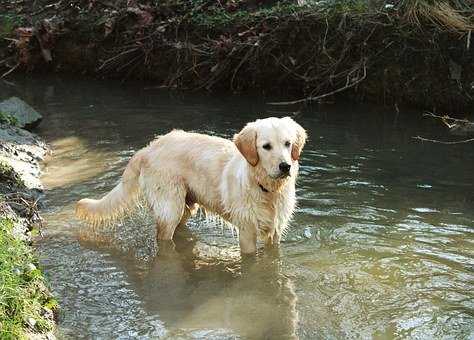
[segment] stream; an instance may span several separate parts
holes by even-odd
[[[471,145],[450,146],[416,142],[412,137],[418,135],[443,139],[450,138],[439,122],[423,118],[417,111],[348,103],[326,104],[305,109],[294,117],[308,131],[309,141],[302,154],[300,175],[297,186],[299,205],[290,229],[281,244],[279,256],[262,252],[254,259],[241,261],[236,235],[218,221],[200,215],[189,221],[187,230],[180,230],[175,237],[175,249],[160,252],[155,241],[153,224],[145,214],[93,232],[74,218],[74,203],[82,197],[98,198],[116,184],[129,158],[156,136],[178,128],[231,138],[247,121],[262,117],[292,114],[267,105],[262,97],[173,93],[137,83],[51,78],[18,78],[13,92],[20,95],[45,116],[36,132],[48,142],[54,152],[45,162],[42,181],[45,186],[43,236],[36,241],[41,264],[61,305],[58,336],[62,339],[278,339],[404,338],[417,339],[474,339],[474,149]]]

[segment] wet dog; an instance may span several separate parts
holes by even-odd
[[[295,183],[299,166],[298,161],[307,137],[305,130],[290,117],[278,118],[272,117],[249,123],[234,137],[233,141],[217,137],[176,130],[159,137],[134,155],[129,162],[118,185],[100,200],[83,199],[78,202],[76,208],[76,215],[80,218],[95,224],[110,221],[120,217],[134,208],[142,198],[150,209],[156,222],[158,240],[171,240],[177,227],[185,224],[187,220],[200,206],[208,213],[216,214],[238,228],[241,253],[256,253],[257,236],[262,237],[268,246],[279,244],[281,237],[293,213],[296,201],[295,192]]]

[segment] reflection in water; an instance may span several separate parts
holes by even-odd
[[[44,238],[37,240],[42,263],[61,304],[60,333],[71,338],[133,339],[178,338],[186,339],[283,338],[295,335],[303,339],[374,338],[454,338],[463,339],[474,338],[474,190],[474,151],[468,144],[455,147],[414,143],[411,137],[417,135],[442,138],[443,130],[417,118],[417,113],[402,111],[399,115],[374,107],[337,106],[309,108],[296,118],[309,132],[310,140],[303,154],[298,185],[299,208],[277,260],[265,253],[252,264],[240,261],[237,241],[228,230],[199,219],[190,220],[189,227],[193,234],[185,234],[176,241],[176,249],[152,258],[157,249],[152,225],[145,220],[124,221],[107,235],[105,244],[84,241],[94,239],[73,217],[73,203],[80,197],[99,197],[115,185],[130,155],[148,143],[155,136],[176,127],[230,137],[247,121],[268,115],[267,107],[256,99],[196,96],[174,97],[162,92],[142,92],[142,83],[123,87],[108,82],[45,80],[18,81],[15,94],[27,99],[46,116],[38,132],[50,141],[65,141],[54,144],[55,154],[46,165],[44,181],[47,185],[44,216],[47,224]]]
[[[173,245],[162,243],[157,257],[144,266],[131,266],[129,259],[124,259],[123,269],[137,294],[144,303],[143,308],[150,315],[159,314],[160,318],[171,329],[169,335],[184,329],[230,329],[249,339],[288,339],[295,338],[297,318],[296,305],[296,297],[291,280],[281,273],[280,260],[277,254],[266,253],[258,258],[247,258],[241,261],[239,256],[232,252],[226,256],[218,246],[208,246],[197,240],[197,236],[186,230],[180,230],[177,234]],[[204,246],[207,257],[201,256]]]
[[[42,182],[48,189],[52,189],[71,185],[76,183],[80,183],[93,177],[104,171],[106,163],[103,162],[106,155],[100,152],[95,152],[88,150],[83,141],[76,136],[57,139],[49,142],[54,154],[49,156],[44,163],[44,167],[54,175],[48,176],[44,176]],[[59,164],[51,160],[51,157],[62,159],[62,162]]]
[[[118,225],[97,228],[85,226],[79,230],[79,238],[81,246],[96,251],[106,250],[113,253],[117,267],[127,275],[128,282],[143,303],[143,310],[150,315],[157,315],[167,326],[167,336],[172,337],[186,334],[195,329],[231,330],[248,339],[296,339],[297,312],[296,307],[296,298],[292,281],[281,272],[279,252],[275,250],[262,253],[258,258],[250,257],[241,259],[238,244],[221,246],[214,242],[202,242],[200,236],[185,228],[178,229],[173,242],[160,241],[157,245],[155,228],[153,221],[145,216],[141,218],[127,219]],[[214,229],[216,228],[204,219],[199,222]]]

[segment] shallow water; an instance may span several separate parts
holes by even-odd
[[[53,155],[45,164],[43,180],[46,186],[43,236],[37,242],[42,264],[61,305],[59,332],[62,338],[126,339],[130,338],[231,339],[286,339],[295,335],[302,339],[375,338],[474,338],[474,149],[470,146],[444,146],[414,142],[411,137],[417,135],[449,138],[437,123],[419,118],[419,113],[402,111],[398,115],[392,109],[346,104],[318,106],[301,112],[296,118],[309,132],[310,138],[303,155],[298,185],[299,207],[290,230],[281,246],[280,256],[263,252],[255,259],[241,261],[237,240],[228,229],[213,221],[195,218],[176,236],[175,249],[160,247],[157,256],[153,227],[145,216],[126,221],[93,237],[73,216],[73,203],[81,197],[96,197],[112,188],[130,156],[154,137],[175,127],[229,137],[247,121],[260,117],[287,114],[264,105],[262,98],[194,95],[173,95],[141,84],[49,79],[26,80],[16,79],[15,87],[7,86],[4,91],[24,97],[44,114],[45,118],[38,131],[53,147]]]

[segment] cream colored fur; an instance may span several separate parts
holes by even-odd
[[[121,216],[138,204],[139,198],[143,198],[151,210],[156,221],[159,239],[171,240],[177,226],[184,224],[199,206],[210,212],[218,215],[238,228],[240,245],[242,253],[255,253],[258,234],[263,237],[267,245],[277,244],[293,213],[296,201],[295,192],[295,182],[298,171],[298,159],[306,140],[306,131],[289,117],[279,119],[273,117],[255,121],[246,125],[239,134],[235,135],[233,141],[206,135],[175,130],[157,139],[134,155],[127,165],[120,183],[100,200],[82,199],[77,203],[76,214],[79,218],[95,224],[107,222]],[[279,168],[281,161],[291,165],[289,176],[283,176]],[[270,144],[271,150],[264,149],[265,144]]]

